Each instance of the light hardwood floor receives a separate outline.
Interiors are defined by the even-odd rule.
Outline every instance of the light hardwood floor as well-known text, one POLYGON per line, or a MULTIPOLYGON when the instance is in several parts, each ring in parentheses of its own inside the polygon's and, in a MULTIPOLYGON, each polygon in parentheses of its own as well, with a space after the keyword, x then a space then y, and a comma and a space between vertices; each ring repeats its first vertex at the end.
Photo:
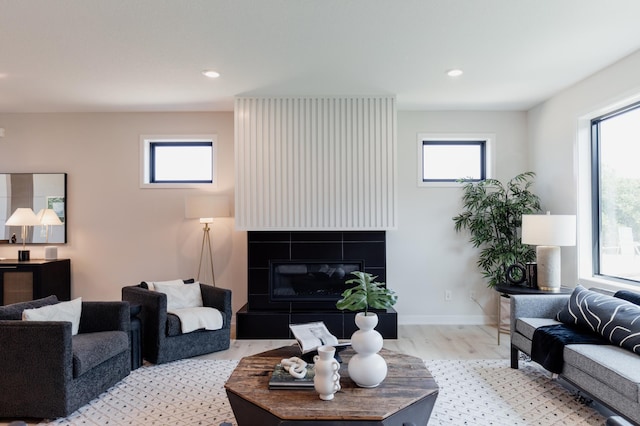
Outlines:
MULTIPOLYGON (((497 331, 495 326, 477 325, 399 325, 398 330, 398 339, 385 339, 384 348, 426 359, 509 359, 509 340, 508 335, 502 334, 499 346, 497 340, 497 331)), ((286 345, 294 344, 294 340, 237 340, 232 338, 231 344, 228 350, 206 355, 199 357, 205 359, 239 359, 246 356, 286 345)))

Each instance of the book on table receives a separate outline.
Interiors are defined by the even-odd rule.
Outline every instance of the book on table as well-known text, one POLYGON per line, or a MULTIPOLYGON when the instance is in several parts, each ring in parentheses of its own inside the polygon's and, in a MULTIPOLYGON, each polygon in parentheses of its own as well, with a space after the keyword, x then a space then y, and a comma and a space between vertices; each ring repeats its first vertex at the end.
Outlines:
POLYGON ((282 364, 276 364, 269 381, 269 389, 314 389, 314 377, 315 373, 313 369, 314 365, 312 364, 307 364, 306 369, 306 375, 302 378, 295 378, 286 370, 282 364))
POLYGON ((330 333, 323 321, 314 322, 301 324, 290 324, 290 329, 301 350, 302 354, 306 354, 317 350, 319 346, 327 345, 336 347, 336 349, 345 347, 350 345, 350 342, 344 343, 340 343, 337 337, 330 333))

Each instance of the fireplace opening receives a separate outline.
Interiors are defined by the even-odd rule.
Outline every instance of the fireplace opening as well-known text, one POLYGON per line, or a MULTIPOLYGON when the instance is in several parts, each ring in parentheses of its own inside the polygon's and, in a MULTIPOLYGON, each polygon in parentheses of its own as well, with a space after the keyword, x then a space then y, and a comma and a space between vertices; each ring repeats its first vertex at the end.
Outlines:
POLYGON ((340 299, 341 295, 347 287, 345 281, 355 278, 350 272, 364 270, 364 260, 353 260, 329 262, 325 261, 303 261, 271 260, 270 265, 269 293, 272 302, 334 302, 340 299))

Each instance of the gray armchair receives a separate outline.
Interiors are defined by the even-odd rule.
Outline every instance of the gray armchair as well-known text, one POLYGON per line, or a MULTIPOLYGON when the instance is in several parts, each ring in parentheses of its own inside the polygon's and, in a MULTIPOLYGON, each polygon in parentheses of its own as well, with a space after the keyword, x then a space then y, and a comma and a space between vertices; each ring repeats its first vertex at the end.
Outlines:
POLYGON ((129 304, 125 302, 83 302, 78 335, 72 336, 71 322, 20 321, 22 310, 36 306, 28 302, 0 307, 0 344, 0 417, 54 418, 67 416, 99 395, 128 375, 131 369, 129 334, 129 304))
POLYGON ((143 357, 152 363, 158 364, 218 351, 228 349, 230 344, 230 327, 232 314, 231 297, 231 290, 224 289, 204 284, 192 284, 200 286, 204 306, 218 309, 223 315, 223 327, 218 330, 199 330, 182 334, 180 326, 180 321, 178 317, 167 312, 167 296, 163 293, 149 290, 142 285, 122 287, 122 299, 131 303, 141 305, 142 309, 138 316, 142 321, 143 347, 143 357))

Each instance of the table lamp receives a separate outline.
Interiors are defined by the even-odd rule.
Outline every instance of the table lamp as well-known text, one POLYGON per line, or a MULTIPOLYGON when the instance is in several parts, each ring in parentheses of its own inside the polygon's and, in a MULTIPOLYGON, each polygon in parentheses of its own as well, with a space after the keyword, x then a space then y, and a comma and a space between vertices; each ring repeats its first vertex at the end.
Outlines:
POLYGON ((561 251, 560 246, 574 246, 576 242, 576 215, 551 215, 548 211, 546 215, 522 215, 522 235, 521 240, 523 244, 536 245, 537 271, 537 283, 540 290, 552 292, 559 292, 561 285, 561 251))
MULTIPOLYGON (((36 216, 37 216, 40 225, 44 226, 46 235, 46 242, 48 245, 49 239, 49 226, 54 226, 63 224, 59 217, 53 209, 41 209, 36 216)), ((57 247, 53 246, 45 246, 45 259, 50 260, 57 259, 57 247)))
POLYGON ((186 219, 199 218, 199 223, 203 224, 203 236, 197 275, 197 279, 199 282, 203 259, 205 256, 205 249, 208 249, 208 258, 211 269, 211 273, 212 285, 215 286, 215 282, 210 235, 210 225, 216 217, 226 217, 230 216, 229 197, 225 195, 207 195, 205 196, 190 196, 185 199, 185 215, 186 219))
POLYGON ((26 227, 40 225, 40 223, 37 217, 31 208, 17 208, 5 223, 6 226, 21 226, 22 230, 21 235, 22 239, 23 249, 18 251, 18 261, 25 261, 30 260, 30 251, 26 250, 25 243, 26 245, 27 232, 26 227))

